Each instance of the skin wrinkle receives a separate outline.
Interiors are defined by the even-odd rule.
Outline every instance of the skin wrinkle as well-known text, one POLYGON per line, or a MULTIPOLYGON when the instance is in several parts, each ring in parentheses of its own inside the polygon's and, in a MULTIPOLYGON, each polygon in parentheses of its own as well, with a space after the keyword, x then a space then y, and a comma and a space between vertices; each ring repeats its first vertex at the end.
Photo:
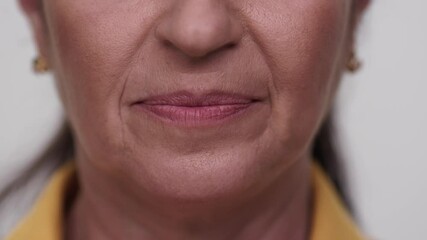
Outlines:
MULTIPOLYGON (((244 22, 246 23, 245 28, 248 32, 247 37, 251 39, 256 43, 256 47, 263 58, 264 61, 269 68, 272 69, 272 63, 268 61, 269 57, 262 47, 262 42, 257 39, 258 34, 256 34, 256 32, 251 24, 251 21, 250 21, 246 18, 244 14, 241 14, 241 18, 245 20, 244 22), (265 54, 266 55, 268 56, 266 58, 265 54)), ((269 82, 276 93, 278 92, 277 87, 274 81, 269 81, 269 82)), ((258 11, 253 6, 250 10, 246 11, 251 12, 258 11)), ((271 96, 275 95, 270 93, 269 98, 270 96, 269 102, 272 103, 271 96)), ((271 76, 270 75, 271 79, 273 78, 272 74, 271 76)))
POLYGON ((193 239, 216 240, 287 239, 298 240, 308 238, 310 220, 309 147, 324 117, 330 108, 348 52, 353 42, 353 26, 349 22, 351 0, 262 0, 196 0, 122 0, 44 0, 44 13, 28 6, 38 0, 21 0, 33 25, 40 53, 49 52, 46 56, 54 71, 57 86, 76 138, 77 164, 81 189, 67 220, 67 231, 71 240, 86 237, 90 239, 193 239), (242 118, 205 128, 185 128, 173 126, 138 110, 136 102, 150 96, 180 90, 194 91, 222 90, 257 96, 262 100, 255 110, 245 112, 242 118), (36 24, 40 17, 46 21, 44 29, 36 24))
POLYGON ((123 86, 119 99, 118 105, 119 115, 120 121, 122 122, 121 129, 121 137, 123 145, 123 148, 127 151, 131 148, 126 144, 125 137, 125 130, 124 126, 125 126, 122 114, 122 106, 121 108, 123 96, 126 88, 126 86, 129 80, 129 75, 128 75, 125 80, 123 86))
MULTIPOLYGON (((125 122, 123 119, 122 113, 123 107, 122 109, 123 101, 123 97, 125 93, 126 87, 131 75, 132 69, 126 74, 125 80, 126 79, 123 84, 123 86, 119 99, 118 104, 119 116, 121 123, 122 121, 121 128, 121 135, 123 147, 127 151, 129 151, 131 149, 125 140, 125 122)), ((136 61, 137 63, 137 59, 142 59, 142 52, 140 51, 138 51, 138 53, 134 59, 131 54, 128 55, 132 58, 131 59, 128 61, 135 64, 136 61)), ((140 46, 138 46, 134 49, 140 49, 140 46)))

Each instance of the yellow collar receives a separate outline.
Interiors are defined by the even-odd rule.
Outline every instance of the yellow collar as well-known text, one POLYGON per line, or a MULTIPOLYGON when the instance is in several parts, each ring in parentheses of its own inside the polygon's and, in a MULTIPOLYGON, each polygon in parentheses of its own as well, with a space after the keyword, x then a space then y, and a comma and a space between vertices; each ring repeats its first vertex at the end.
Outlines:
POLYGON ((353 221, 342 202, 331 182, 321 167, 314 163, 312 166, 312 180, 314 195, 313 216, 311 234, 310 240, 366 240, 366 239, 353 221))
MULTIPOLYGON (((45 189, 29 213, 5 240, 27 240, 31 239, 40 240, 63 240, 63 205, 65 198, 67 186, 75 170, 75 165, 71 162, 66 164, 55 172, 45 189)), ((345 209, 340 199, 323 171, 317 164, 313 164, 312 171, 312 181, 314 193, 312 227, 310 240, 361 240, 365 239, 356 226, 345 209)))

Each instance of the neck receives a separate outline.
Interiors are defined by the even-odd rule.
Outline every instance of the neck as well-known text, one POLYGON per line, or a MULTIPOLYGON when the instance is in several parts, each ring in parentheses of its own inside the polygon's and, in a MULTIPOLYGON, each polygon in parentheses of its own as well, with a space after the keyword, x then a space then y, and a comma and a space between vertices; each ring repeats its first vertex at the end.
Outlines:
POLYGON ((79 168, 80 191, 68 216, 66 228, 67 240, 96 239, 114 240, 119 239, 170 240, 183 239, 248 240, 280 240, 285 239, 300 240, 307 239, 310 220, 310 180, 309 159, 299 159, 272 183, 250 199, 235 201, 217 200, 199 202, 183 201, 170 201, 151 199, 147 196, 139 196, 133 191, 127 191, 123 184, 109 176, 103 176, 101 172, 89 166, 79 168))

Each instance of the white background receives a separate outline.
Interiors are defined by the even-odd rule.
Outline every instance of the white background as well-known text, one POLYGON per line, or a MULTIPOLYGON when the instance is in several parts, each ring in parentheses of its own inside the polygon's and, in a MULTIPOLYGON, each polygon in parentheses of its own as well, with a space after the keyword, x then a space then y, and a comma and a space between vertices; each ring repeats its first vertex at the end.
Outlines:
MULTIPOLYGON (((348 164, 352 181, 351 187, 362 224, 368 233, 376 239, 385 240, 427 240, 427 93, 427 4, 425 0, 373 0, 374 2, 359 33, 359 45, 358 52, 364 62, 364 68, 357 76, 345 78, 338 99, 342 144, 350 160, 348 164)), ((15 0, 0 0, 0 180, 5 178, 15 169, 36 154, 44 146, 58 124, 61 113, 61 108, 56 96, 51 79, 47 76, 33 76, 30 63, 35 53, 28 27, 17 8, 15 0)))

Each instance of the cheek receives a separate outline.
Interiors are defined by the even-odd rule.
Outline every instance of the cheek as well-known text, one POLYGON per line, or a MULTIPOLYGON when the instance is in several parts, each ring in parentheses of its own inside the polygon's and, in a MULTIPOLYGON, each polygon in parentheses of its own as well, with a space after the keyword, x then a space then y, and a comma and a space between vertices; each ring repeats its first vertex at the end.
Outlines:
POLYGON ((51 44, 51 56, 53 60, 56 78, 62 100, 81 145, 86 146, 90 149, 102 149, 106 146, 110 147, 123 144, 120 136, 122 127, 120 101, 125 87, 132 63, 137 55, 140 40, 148 30, 148 20, 153 12, 148 3, 144 9, 131 9, 130 4, 122 4, 118 1, 107 0, 102 4, 95 5, 93 0, 52 0, 47 4, 48 10, 49 33, 51 44))
POLYGON ((333 96, 335 87, 341 67, 342 50, 346 41, 348 19, 350 8, 350 1, 344 0, 292 0, 280 2, 271 0, 271 1, 255 3, 251 13, 256 20, 252 26, 260 50, 264 55, 267 63, 272 73, 272 79, 270 88, 272 93, 271 98, 273 113, 271 120, 274 131, 279 136, 285 136, 287 143, 300 144, 307 141, 309 135, 314 133, 322 118, 329 107, 330 98, 333 96))
MULTIPOLYGON (((101 153, 112 147, 123 147, 121 111, 120 107, 121 97, 131 70, 141 53, 141 44, 149 34, 157 13, 163 12, 159 7, 167 7, 164 3, 160 4, 155 0, 141 0, 136 4, 129 4, 132 0, 104 0, 103 4, 94 5, 95 0, 47 0, 50 36, 55 73, 65 107, 77 135, 78 141, 88 153, 93 152, 101 153)), ((307 135, 315 133, 314 129, 326 110, 339 63, 341 49, 344 43, 349 5, 349 0, 289 0, 285 1, 269 0, 258 1, 254 0, 241 1, 237 0, 235 4, 240 6, 251 6, 243 9, 252 36, 271 71, 273 80, 270 84, 272 109, 271 124, 274 136, 285 139, 287 146, 300 148, 301 144, 307 142, 307 135)))
POLYGON ((257 10, 257 16, 253 18, 259 18, 254 27, 257 40, 262 52, 266 55, 267 63, 270 67, 274 77, 275 90, 280 91, 288 91, 292 89, 293 95, 300 95, 298 91, 316 86, 322 88, 326 87, 331 80, 330 78, 336 64, 340 57, 340 51, 343 46, 347 30, 348 15, 350 6, 349 1, 341 0, 307 0, 303 1, 291 0, 285 4, 279 5, 279 4, 260 6, 257 10), (265 6, 274 7, 274 9, 266 9, 265 6))

